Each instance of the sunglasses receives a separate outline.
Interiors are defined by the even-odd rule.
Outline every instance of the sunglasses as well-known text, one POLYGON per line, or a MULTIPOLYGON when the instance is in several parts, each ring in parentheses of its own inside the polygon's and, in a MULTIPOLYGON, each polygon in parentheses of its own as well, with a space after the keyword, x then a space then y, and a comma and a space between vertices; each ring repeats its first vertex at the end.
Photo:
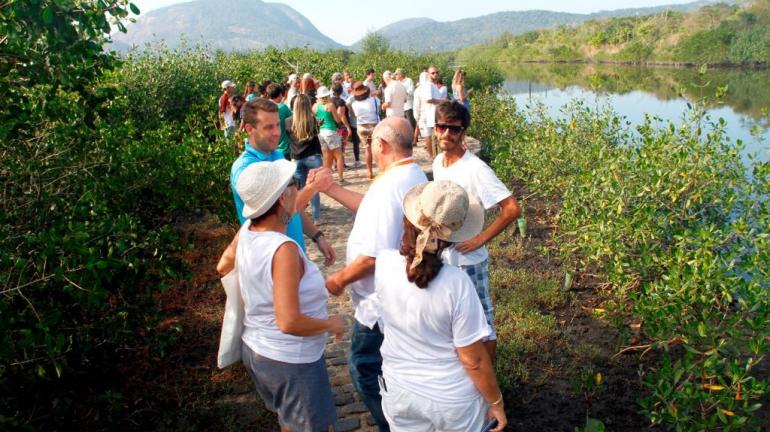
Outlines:
POLYGON ((450 125, 446 124, 436 123, 434 127, 436 132, 440 134, 443 133, 448 130, 452 133, 459 133, 463 131, 465 127, 458 125, 450 125))
POLYGON ((294 186, 295 187, 299 188, 300 186, 299 181, 294 177, 293 176, 287 186, 287 188, 294 186))

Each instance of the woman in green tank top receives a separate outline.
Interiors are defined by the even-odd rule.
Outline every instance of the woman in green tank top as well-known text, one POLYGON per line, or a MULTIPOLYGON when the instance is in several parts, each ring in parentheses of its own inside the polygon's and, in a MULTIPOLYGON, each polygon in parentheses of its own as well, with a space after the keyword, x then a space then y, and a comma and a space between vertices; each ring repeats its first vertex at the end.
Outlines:
POLYGON ((335 159, 340 183, 344 182, 344 157, 341 147, 341 140, 337 132, 338 125, 341 121, 334 105, 330 100, 331 92, 327 87, 323 86, 318 89, 316 96, 318 100, 313 107, 313 111, 319 124, 319 139, 321 146, 324 167, 331 169, 335 159))

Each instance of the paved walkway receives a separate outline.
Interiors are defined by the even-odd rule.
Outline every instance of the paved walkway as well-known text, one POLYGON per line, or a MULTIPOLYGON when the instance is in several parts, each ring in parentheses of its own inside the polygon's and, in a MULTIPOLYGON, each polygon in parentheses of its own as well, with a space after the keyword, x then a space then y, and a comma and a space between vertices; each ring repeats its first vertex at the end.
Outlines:
MULTIPOLYGON (((348 370, 346 357, 350 346, 350 332, 353 322, 353 310, 349 292, 339 297, 330 297, 328 313, 344 315, 347 324, 345 336, 339 341, 330 340, 326 348, 326 360, 338 414, 338 432, 355 431, 376 431, 373 420, 353 387, 348 370)), ((322 195, 321 199, 322 205, 321 217, 325 224, 320 227, 328 240, 332 243, 337 255, 337 261, 333 266, 324 268, 322 264, 323 260, 317 248, 311 244, 308 249, 308 256, 321 266, 323 273, 328 275, 342 268, 344 264, 346 244, 354 219, 354 214, 329 197, 322 195)), ((345 172, 346 188, 362 193, 366 192, 370 183, 366 175, 366 169, 363 167, 345 172)), ((427 173, 431 170, 431 163, 421 141, 414 153, 415 159, 427 173)), ((469 138, 468 143, 472 149, 479 149, 479 143, 475 139, 469 138)), ((352 151, 348 145, 346 160, 348 164, 352 165, 352 151)))

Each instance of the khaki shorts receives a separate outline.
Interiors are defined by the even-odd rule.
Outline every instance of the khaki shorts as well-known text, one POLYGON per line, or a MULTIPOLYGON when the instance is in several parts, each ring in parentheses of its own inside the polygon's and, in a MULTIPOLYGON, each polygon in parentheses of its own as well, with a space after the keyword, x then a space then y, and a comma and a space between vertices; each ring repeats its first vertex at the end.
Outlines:
POLYGON ((361 146, 367 148, 371 146, 372 136, 376 124, 359 124, 357 129, 357 133, 359 137, 361 142, 361 146))

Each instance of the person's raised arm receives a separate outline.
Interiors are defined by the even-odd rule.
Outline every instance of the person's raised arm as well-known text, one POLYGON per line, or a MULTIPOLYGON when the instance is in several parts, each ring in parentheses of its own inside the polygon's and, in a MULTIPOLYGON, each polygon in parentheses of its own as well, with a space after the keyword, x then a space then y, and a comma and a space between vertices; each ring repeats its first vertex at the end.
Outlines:
POLYGON ((463 347, 456 347, 459 359, 469 377, 489 405, 488 417, 494 417, 498 422, 497 426, 493 431, 503 431, 507 423, 507 420, 503 404, 503 397, 497 382, 491 360, 482 340, 478 340, 470 345, 463 347))
POLYGON ((328 319, 318 319, 302 314, 300 309, 299 288, 300 281, 304 273, 303 263, 297 245, 291 242, 287 242, 279 246, 273 258, 272 264, 273 286, 273 299, 275 312, 276 324, 281 332, 297 336, 313 336, 329 332, 340 338, 344 331, 344 320, 338 315, 332 316, 328 319))
POLYGON ((217 272, 221 275, 224 276, 231 272, 235 267, 236 252, 238 243, 239 233, 238 231, 221 256, 216 268, 217 272))
POLYGON ((356 213, 364 195, 344 188, 333 181, 331 169, 326 168, 317 168, 310 171, 306 185, 316 189, 330 197, 352 211, 356 213))

